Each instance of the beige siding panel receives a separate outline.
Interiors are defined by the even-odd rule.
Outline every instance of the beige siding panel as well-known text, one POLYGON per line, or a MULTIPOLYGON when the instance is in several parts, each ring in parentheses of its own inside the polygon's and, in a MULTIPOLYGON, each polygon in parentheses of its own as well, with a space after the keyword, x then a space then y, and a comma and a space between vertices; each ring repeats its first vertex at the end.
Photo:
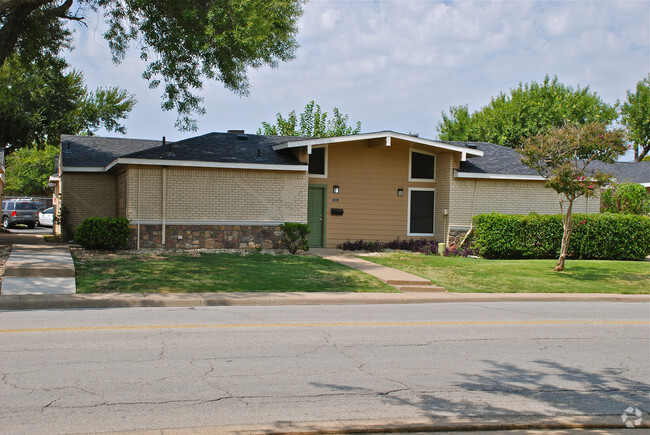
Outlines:
MULTIPOLYGON (((310 177, 309 184, 327 185, 326 230, 326 246, 333 247, 342 242, 358 239, 388 241, 398 238, 411 238, 407 233, 408 207, 408 188, 436 188, 435 222, 436 234, 442 224, 441 211, 436 183, 443 177, 447 166, 451 171, 450 159, 440 154, 436 156, 436 182, 409 182, 409 145, 394 141, 391 147, 381 146, 369 147, 363 142, 329 145, 328 150, 328 178, 310 177), (344 210, 344 216, 331 216, 330 208, 340 208, 344 210), (337 184, 340 189, 339 194, 334 194, 331 188, 337 184), (398 188, 404 189, 404 196, 398 198, 397 193, 398 188), (441 160, 445 168, 441 173, 440 164, 441 160)), ((431 152, 428 147, 414 149, 431 152)))
POLYGON ((73 230, 87 218, 92 216, 105 217, 112 217, 116 216, 116 180, 114 175, 102 173, 80 173, 68 172, 63 174, 61 182, 61 190, 62 204, 68 212, 68 217, 70 226, 73 230))
MULTIPOLYGON (((187 168, 167 168, 167 180, 166 197, 167 209, 165 215, 166 220, 209 221, 267 221, 280 222, 289 221, 306 222, 307 210, 307 176, 305 172, 187 168)), ((128 170, 127 195, 127 214, 130 219, 137 219, 138 208, 138 189, 140 196, 140 208, 139 215, 141 220, 153 220, 162 219, 162 168, 141 168, 133 167, 128 170)))
MULTIPOLYGON (((450 225, 463 226, 470 226, 472 215, 495 212, 507 214, 527 214, 534 212, 541 214, 559 214, 560 210, 557 193, 551 189, 545 188, 543 181, 479 180, 455 178, 451 183, 451 192, 452 202, 450 210, 450 225)), ((578 213, 598 213, 600 204, 599 196, 588 198, 580 198, 575 201, 573 212, 578 213)))

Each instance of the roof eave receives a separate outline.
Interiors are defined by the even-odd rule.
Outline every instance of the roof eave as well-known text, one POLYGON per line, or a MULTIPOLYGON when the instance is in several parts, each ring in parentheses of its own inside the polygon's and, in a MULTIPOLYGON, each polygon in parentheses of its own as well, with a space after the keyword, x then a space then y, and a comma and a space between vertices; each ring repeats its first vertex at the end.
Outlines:
POLYGON ((274 151, 293 148, 308 147, 309 152, 313 146, 365 140, 386 138, 388 145, 391 138, 399 139, 419 144, 461 153, 463 162, 467 155, 481 157, 484 153, 479 150, 445 143, 433 140, 420 138, 415 136, 387 131, 382 132, 368 133, 355 135, 341 136, 325 138, 314 138, 303 140, 291 141, 271 146, 274 151))
POLYGON ((541 175, 531 175, 511 174, 489 173, 482 173, 466 172, 458 171, 456 168, 454 171, 454 175, 456 178, 475 179, 507 180, 532 181, 546 181, 541 175))

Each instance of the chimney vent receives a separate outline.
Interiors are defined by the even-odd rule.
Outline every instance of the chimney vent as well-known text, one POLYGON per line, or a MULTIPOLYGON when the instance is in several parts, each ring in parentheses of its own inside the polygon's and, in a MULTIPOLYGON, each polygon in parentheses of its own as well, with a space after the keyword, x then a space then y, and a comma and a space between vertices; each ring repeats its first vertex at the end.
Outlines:
POLYGON ((232 134, 245 134, 245 130, 228 130, 227 133, 232 134))

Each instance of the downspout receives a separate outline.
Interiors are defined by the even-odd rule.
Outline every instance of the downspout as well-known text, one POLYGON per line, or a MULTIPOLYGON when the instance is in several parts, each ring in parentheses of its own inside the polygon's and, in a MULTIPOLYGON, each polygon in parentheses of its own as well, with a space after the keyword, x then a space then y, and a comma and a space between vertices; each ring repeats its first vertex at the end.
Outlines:
POLYGON ((163 166, 162 173, 162 247, 164 248, 166 245, 166 194, 167 188, 166 190, 167 180, 167 168, 163 166))
POLYGON ((140 235, 141 231, 140 226, 140 202, 141 172, 141 168, 142 167, 138 166, 138 179, 137 196, 136 200, 137 200, 136 214, 137 222, 137 249, 139 252, 140 248, 140 235))

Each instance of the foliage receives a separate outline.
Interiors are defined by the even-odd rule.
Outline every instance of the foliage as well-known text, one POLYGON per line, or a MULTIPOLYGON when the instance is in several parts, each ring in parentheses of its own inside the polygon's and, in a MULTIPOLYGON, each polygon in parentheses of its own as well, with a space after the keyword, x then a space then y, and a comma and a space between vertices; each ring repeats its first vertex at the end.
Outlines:
POLYGON ((628 149, 624 144, 624 133, 621 129, 608 130, 604 124, 591 123, 580 126, 568 125, 552 130, 547 134, 540 134, 526 139, 522 151, 522 163, 537 171, 546 181, 545 186, 558 192, 560 207, 563 219, 563 232, 562 245, 556 270, 562 272, 568 251, 572 227, 572 210, 574 201, 580 197, 590 197, 611 180, 611 175, 592 171, 588 167, 592 161, 597 160, 607 163, 612 163, 628 149), (565 211, 564 205, 565 201, 567 206, 565 211))
POLYGON ((122 249, 127 247, 130 234, 129 222, 127 219, 118 217, 91 217, 84 220, 78 227, 75 233, 75 241, 86 249, 122 249))
MULTIPOLYGON (((490 259, 544 259, 557 257, 561 251, 563 235, 563 217, 559 215, 506 215, 493 213, 474 216, 475 234, 475 242, 480 256, 490 259)), ((572 241, 568 254, 569 258, 623 260, 643 260, 650 252, 650 218, 646 216, 612 214, 580 214, 575 216, 576 225, 573 230, 572 241)))
POLYGON ((333 118, 328 121, 328 113, 322 111, 320 106, 311 100, 306 106, 298 122, 298 117, 295 111, 291 111, 286 119, 279 112, 276 116, 276 124, 272 125, 266 122, 262 122, 262 128, 258 129, 257 134, 264 135, 317 137, 332 137, 359 134, 361 130, 361 123, 357 121, 355 129, 348 125, 349 115, 342 115, 337 107, 333 108, 333 118))
POLYGON ((69 46, 70 32, 65 29, 65 23, 71 20, 84 22, 84 14, 94 11, 102 12, 109 26, 104 36, 111 48, 114 64, 122 62, 132 44, 139 49, 140 58, 147 64, 142 76, 148 81, 151 88, 162 86, 163 110, 176 110, 178 114, 176 127, 186 130, 196 130, 196 123, 191 114, 203 114, 202 98, 196 94, 202 89, 204 79, 221 81, 226 88, 240 95, 247 95, 249 91, 247 69, 267 65, 274 67, 293 58, 297 45, 295 38, 298 28, 298 20, 302 13, 302 0, 208 0, 199 2, 192 0, 84 0, 57 2, 50 0, 37 0, 23 1, 8 0, 0 2, 0 65, 13 51, 22 54, 56 50, 57 46, 69 46), (77 12, 71 14, 73 6, 77 12))
POLYGON ((282 242, 287 248, 291 254, 296 254, 299 250, 308 251, 309 249, 309 244, 307 240, 307 236, 311 231, 308 225, 306 224, 292 222, 288 222, 280 225, 280 228, 282 232, 282 242))
POLYGON ((34 147, 24 147, 8 155, 6 159, 6 177, 5 194, 19 196, 47 196, 47 190, 46 185, 50 175, 54 174, 54 161, 59 151, 57 147, 48 145, 41 149, 34 147))
POLYGON ((466 106, 451 106, 449 115, 442 113, 443 120, 437 125, 440 140, 489 142, 513 148, 521 148, 524 138, 547 132, 551 129, 561 127, 566 124, 583 124, 595 122, 608 124, 618 117, 615 108, 603 102, 596 94, 589 91, 589 87, 574 89, 559 82, 556 76, 551 79, 547 74, 542 83, 521 84, 507 95, 503 92, 491 99, 490 104, 471 114, 466 106))
POLYGON ((459 256, 465 258, 471 256, 478 256, 478 250, 475 246, 471 245, 472 246, 467 246, 463 248, 456 246, 449 247, 449 246, 445 247, 444 251, 443 251, 442 255, 446 257, 452 257, 459 256))
POLYGON ((623 183, 618 185, 613 185, 602 191, 601 200, 601 211, 612 213, 635 214, 646 214, 650 213, 650 196, 647 192, 645 187, 637 183, 623 183))
POLYGON ((11 152, 21 147, 34 145, 41 147, 47 143, 53 145, 58 144, 61 134, 71 134, 88 133, 102 127, 110 131, 125 133, 125 128, 118 121, 126 118, 136 102, 133 96, 119 88, 101 88, 89 92, 84 83, 83 75, 75 70, 67 72, 68 65, 64 59, 54 56, 45 56, 30 62, 26 62, 13 54, 0 69, 0 123, 3 127, 0 131, 0 146, 5 147, 10 144, 11 152))
POLYGON ((646 155, 650 152, 650 74, 649 76, 637 83, 635 94, 627 90, 627 99, 621 106, 622 123, 627 127, 629 139, 634 143, 636 161, 642 161, 646 155))
POLYGON ((438 252, 438 244, 437 242, 425 239, 417 239, 403 240, 397 239, 389 242, 369 241, 358 240, 354 242, 348 241, 338 245, 336 248, 351 251, 381 252, 388 249, 393 250, 400 250, 423 253, 429 255, 436 255, 438 252))

